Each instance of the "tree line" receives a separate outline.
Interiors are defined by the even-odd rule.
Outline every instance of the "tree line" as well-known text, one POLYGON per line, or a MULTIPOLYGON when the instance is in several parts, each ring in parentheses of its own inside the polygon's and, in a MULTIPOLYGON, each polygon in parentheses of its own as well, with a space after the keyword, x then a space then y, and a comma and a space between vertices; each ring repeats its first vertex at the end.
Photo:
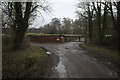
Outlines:
POLYGON ((51 19, 51 23, 50 21, 49 23, 44 25, 45 26, 41 26, 38 28, 32 28, 28 29, 28 33, 37 33, 52 34, 79 34, 84 35, 85 33, 86 24, 84 24, 83 20, 79 19, 74 20, 69 18, 64 17, 63 19, 59 18, 60 19, 56 18, 51 19))
POLYGON ((95 43, 106 46, 111 46, 118 49, 119 51, 118 47, 119 48, 118 46, 120 42, 120 37, 119 39, 120 31, 120 27, 119 29, 120 25, 120 1, 118 2, 80 2, 78 3, 76 12, 79 18, 85 18, 83 19, 87 21, 85 21, 87 25, 86 30, 87 42, 90 43, 95 43))

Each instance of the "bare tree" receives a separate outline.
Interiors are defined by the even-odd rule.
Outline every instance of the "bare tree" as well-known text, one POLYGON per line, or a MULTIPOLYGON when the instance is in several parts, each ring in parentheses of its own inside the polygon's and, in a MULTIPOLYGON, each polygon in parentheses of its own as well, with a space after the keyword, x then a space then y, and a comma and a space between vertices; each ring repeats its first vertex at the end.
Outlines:
MULTIPOLYGON (((48 13, 50 12, 49 9, 50 11, 49 7, 50 9, 49 5, 47 5, 45 0, 42 0, 44 1, 40 3, 32 2, 3 2, 3 7, 4 5, 3 12, 9 17, 9 21, 11 20, 12 25, 9 26, 12 28, 12 29, 14 33, 14 37, 13 40, 14 38, 13 42, 14 40, 13 49, 14 49, 16 50, 20 48, 24 38, 25 32, 26 34, 27 29, 32 21, 33 20, 34 20, 36 15, 35 13, 39 10, 37 9, 42 10, 38 12, 42 15, 41 11, 44 11, 48 13)), ((6 24, 8 24, 8 21, 6 21, 6 24)))

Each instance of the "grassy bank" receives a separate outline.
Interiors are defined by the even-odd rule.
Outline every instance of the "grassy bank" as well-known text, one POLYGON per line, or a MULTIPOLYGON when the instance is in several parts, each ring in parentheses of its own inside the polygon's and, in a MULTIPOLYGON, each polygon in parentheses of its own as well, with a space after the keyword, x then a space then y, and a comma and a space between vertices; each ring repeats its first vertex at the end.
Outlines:
POLYGON ((101 58, 106 59, 108 61, 110 61, 114 63, 118 63, 119 59, 118 51, 111 49, 106 48, 106 47, 93 44, 87 44, 81 43, 80 46, 88 50, 92 51, 93 54, 89 54, 96 57, 97 56, 101 58))
POLYGON ((36 78, 41 77, 43 76, 45 72, 45 68, 46 62, 48 58, 48 56, 44 50, 38 46, 30 46, 30 47, 24 50, 15 51, 11 51, 3 53, 2 58, 3 62, 2 60, 3 64, 3 75, 2 73, 3 78, 8 78, 6 77, 13 78, 36 78))

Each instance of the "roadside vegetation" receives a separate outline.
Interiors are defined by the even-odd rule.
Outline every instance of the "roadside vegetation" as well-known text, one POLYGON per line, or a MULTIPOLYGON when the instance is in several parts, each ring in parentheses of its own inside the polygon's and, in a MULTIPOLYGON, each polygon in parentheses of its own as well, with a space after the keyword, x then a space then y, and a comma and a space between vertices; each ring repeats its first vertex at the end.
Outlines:
POLYGON ((38 7, 43 12, 49 13, 50 11, 50 6, 48 2, 43 0, 42 0, 38 3, 34 2, 2 2, 2 4, 0 5, 2 8, 2 69, 3 67, 2 74, 3 78, 36 78, 41 77, 43 76, 45 72, 45 68, 47 63, 46 62, 48 58, 48 56, 47 54, 42 48, 34 46, 30 46, 30 44, 28 40, 25 35, 28 28, 32 23, 35 20, 36 16, 36 12, 38 11, 38 7))
POLYGON ((3 78, 32 78, 43 77, 45 72, 45 68, 47 64, 48 56, 44 50, 38 46, 32 46, 28 47, 28 48, 16 51, 14 51, 4 52, 2 56, 3 62, 3 78))
POLYGON ((118 54, 119 52, 118 51, 114 49, 106 48, 106 47, 95 44, 89 44, 81 43, 80 46, 83 47, 83 48, 93 52, 93 54, 89 54, 92 56, 101 58, 109 61, 114 63, 118 65, 118 62, 120 59, 119 60, 120 55, 118 54), (95 53, 94 54, 94 52, 95 52, 95 53))
POLYGON ((118 35, 120 35, 120 27, 119 29, 120 21, 120 2, 89 2, 87 3, 83 2, 79 2, 77 6, 76 14, 77 12, 77 15, 81 18, 79 19, 83 19, 83 21, 86 21, 82 23, 87 24, 86 26, 86 30, 85 30, 87 34, 86 35, 86 43, 91 44, 96 44, 96 46, 99 46, 108 47, 112 49, 114 48, 115 49, 118 51, 120 50, 118 46, 120 42, 120 39, 118 35), (83 11, 80 10, 82 9, 83 11))

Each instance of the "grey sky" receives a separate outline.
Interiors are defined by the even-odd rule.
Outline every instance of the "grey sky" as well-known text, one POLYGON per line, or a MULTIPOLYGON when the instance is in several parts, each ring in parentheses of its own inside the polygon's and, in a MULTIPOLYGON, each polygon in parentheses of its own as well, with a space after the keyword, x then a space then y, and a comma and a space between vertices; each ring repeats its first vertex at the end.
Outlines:
POLYGON ((49 23, 50 22, 52 18, 56 17, 59 18, 68 17, 75 20, 76 18, 76 14, 75 13, 76 9, 76 5, 78 1, 79 0, 49 0, 49 1, 52 5, 51 4, 52 9, 52 13, 48 15, 49 14, 43 13, 44 20, 39 14, 37 14, 41 17, 37 17, 37 18, 34 22, 32 26, 33 27, 39 27, 44 25, 45 24, 49 23))

